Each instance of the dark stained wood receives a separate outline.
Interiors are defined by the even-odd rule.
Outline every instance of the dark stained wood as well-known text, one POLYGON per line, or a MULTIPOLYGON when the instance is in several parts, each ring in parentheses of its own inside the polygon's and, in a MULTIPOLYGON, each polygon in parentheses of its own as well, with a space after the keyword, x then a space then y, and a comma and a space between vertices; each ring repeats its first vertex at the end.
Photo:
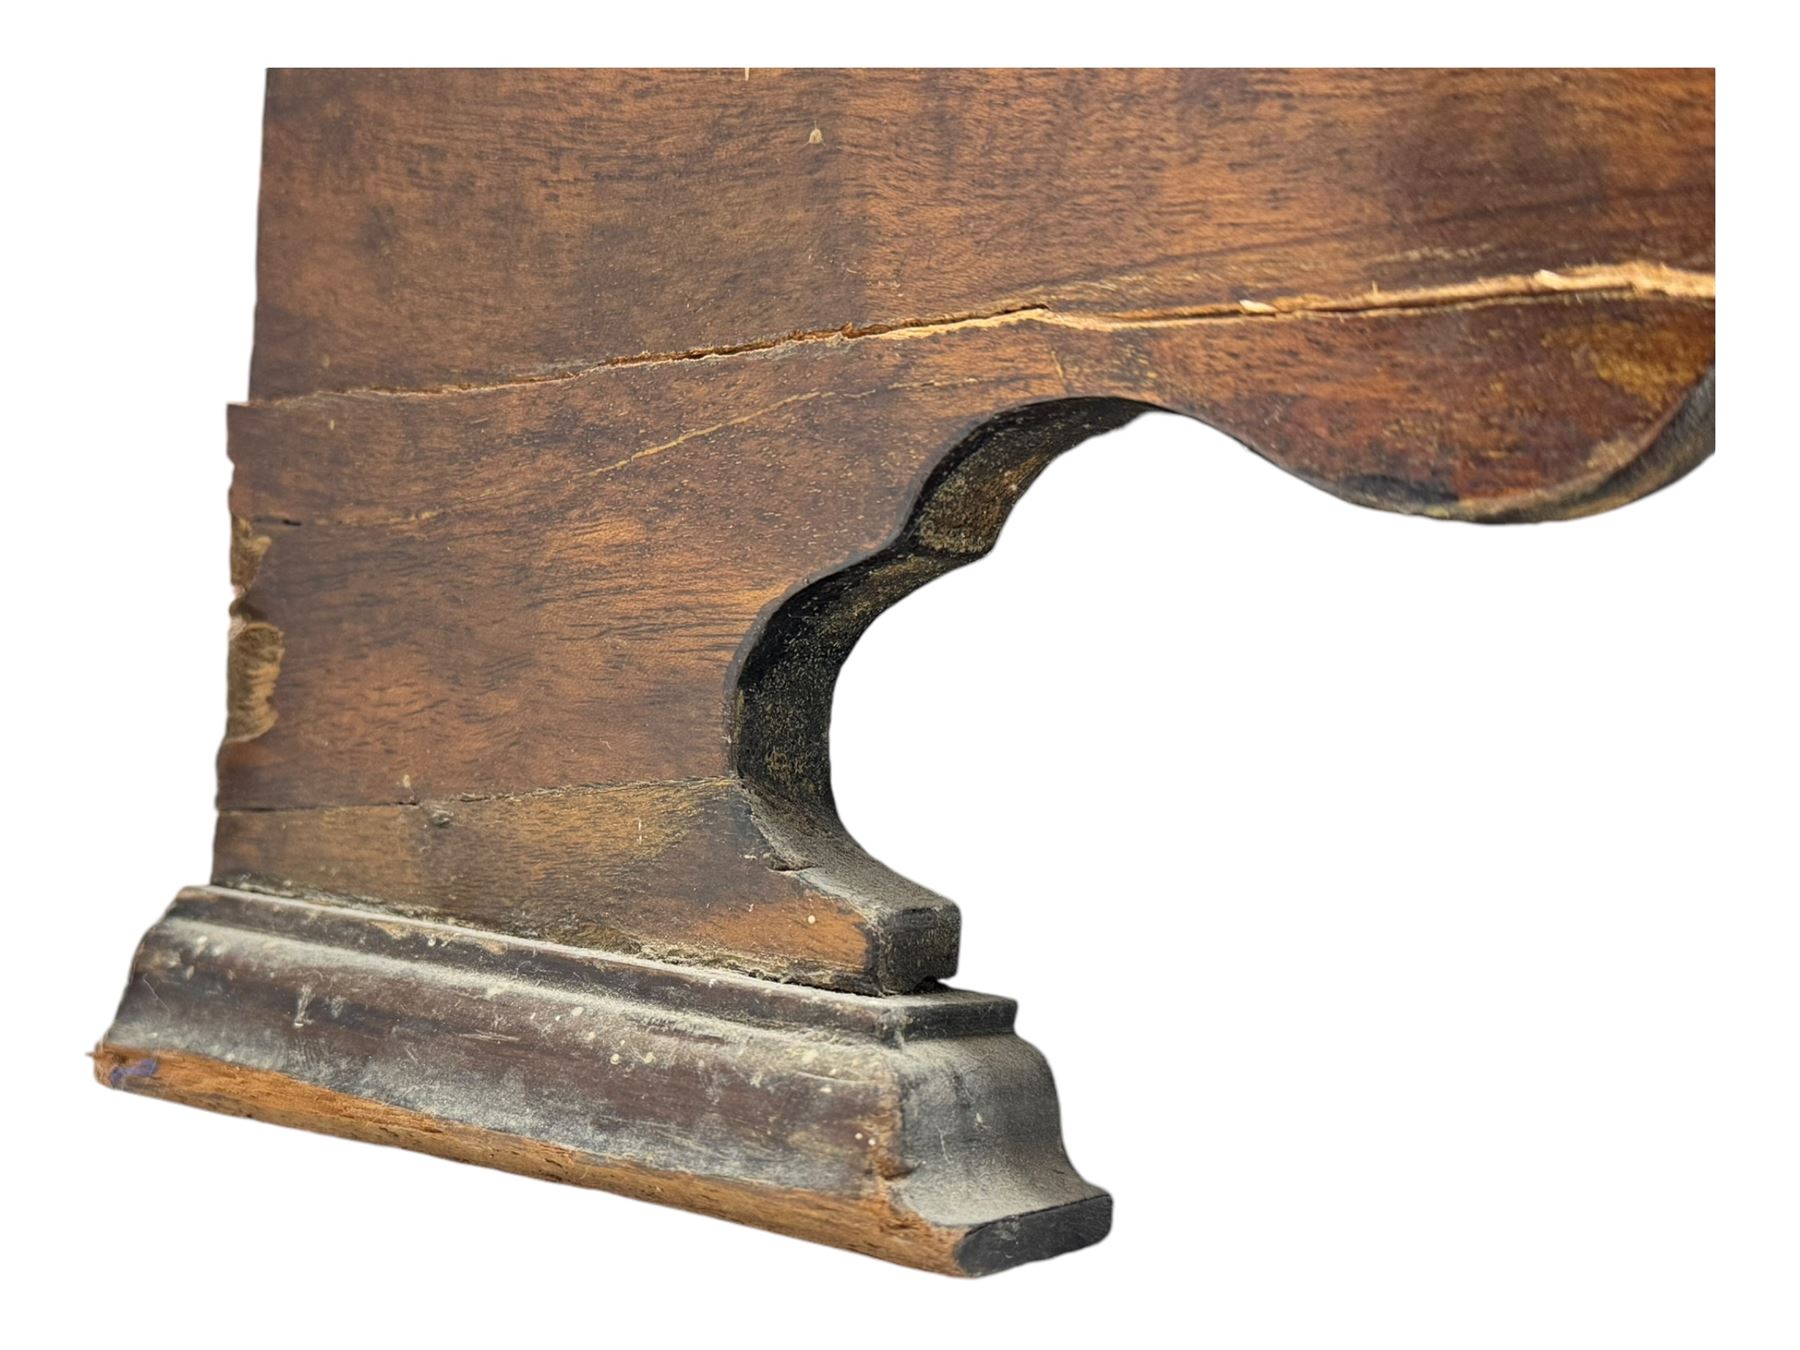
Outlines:
POLYGON ((328 894, 408 915, 437 918, 524 936, 680 961, 715 961, 723 951, 737 969, 829 987, 865 984, 846 972, 886 972, 902 983, 919 983, 914 971, 893 969, 897 960, 922 961, 946 973, 954 963, 957 915, 947 901, 914 887, 912 908, 933 921, 937 951, 895 950, 901 936, 883 930, 883 911, 869 899, 838 894, 778 850, 756 823, 748 792, 721 778, 686 782, 319 809, 220 812, 215 879, 289 895, 328 894))
MULTIPOLYGON (((862 563, 903 540, 929 477, 1011 406, 1159 406, 1203 418, 1309 482, 1366 505, 1445 516, 1539 518, 1607 505, 1607 486, 1645 459, 1712 361, 1711 305, 1675 291, 1700 284, 1629 273, 1587 290, 1418 299, 1391 307, 1102 323, 1040 316, 805 342, 716 360, 643 363, 557 380, 432 396, 323 395, 233 410, 234 509, 261 556, 241 606, 254 658, 279 636, 279 672, 253 666, 266 704, 222 750, 218 881, 362 897, 468 922, 849 987, 909 988, 954 970, 954 910, 895 878, 871 890, 802 865, 831 845, 771 836, 742 790, 736 673, 774 614, 809 584, 862 563), (909 946, 922 960, 881 965, 873 911, 898 908, 937 933, 909 946), (816 930, 802 943, 782 928, 799 918, 816 930)), ((996 486, 974 535, 937 555, 979 556, 1016 495, 996 486)), ((1679 473, 1702 447, 1691 443, 1661 471, 1679 473)), ((757 782, 772 809, 788 795, 757 782)))
MULTIPOLYGON (((438 975, 390 971, 360 1031, 281 1029, 276 1007, 299 997, 354 1000, 367 952, 389 923, 516 955, 506 986, 530 1013, 552 949, 617 976, 626 957, 826 1003, 855 995, 954 1001, 958 909, 866 856, 845 833, 831 800, 828 729, 836 672, 872 618, 919 585, 988 551, 1013 504, 1057 454, 1150 408, 1203 420, 1302 481, 1363 507, 1475 522, 1558 520, 1612 508, 1676 480, 1711 452, 1714 434, 1713 75, 1705 71, 306 72, 269 78, 252 399, 230 412, 233 620, 213 881, 227 890, 196 893, 146 941, 139 976, 195 924, 257 929, 319 915, 314 969, 245 967, 161 1023, 130 993, 102 1067, 127 1087, 658 1195, 943 1269, 1000 1262, 960 1244, 1036 1226, 1026 1257, 1098 1237, 1093 1205, 1038 1225, 1041 1154, 1017 1165, 992 1213, 958 1210, 964 1160, 946 1155, 910 1191, 937 1195, 919 1246, 856 1234, 913 1224, 863 1177, 781 1179, 734 1154, 662 1169, 650 1144, 557 1132, 537 1108, 497 1118, 495 1084, 524 1062, 548 1085, 574 1051, 546 1029, 467 1047, 453 1109, 425 1108, 413 1069, 376 1082, 350 1074, 452 963, 436 946, 413 957, 438 975), (807 1218, 776 1193, 830 1197, 831 1219, 807 1218)), ((929 1119, 974 1078, 1031 1054, 997 1030, 970 1062, 908 1061, 902 1074, 929 1119)), ((992 1093, 1040 1146, 1055 1108, 1046 1077, 992 1093)), ((766 1049, 777 1058, 816 1033, 804 1003, 766 1049)), ((649 1014, 636 987, 615 997, 620 1024, 649 1014)), ((786 1129, 813 1121, 795 1097, 772 1108, 786 1129)), ((176 967, 218 973, 219 951, 176 967)))
POLYGON ((1012 1001, 959 992, 875 1000, 497 938, 458 929, 208 888, 185 892, 140 947, 117 1019, 95 1057, 96 1077, 112 1088, 618 1192, 821 1241, 947 1274, 979 1275, 1098 1241, 1110 1224, 1110 1198, 1074 1173, 1061 1146, 1054 1093, 1042 1057, 1011 1034, 1012 1001))
POLYGON ((710 72, 274 72, 269 83, 254 393, 260 398, 335 388, 426 388, 544 376, 614 359, 771 343, 798 333, 912 324, 1038 306, 1092 314, 1159 312, 1302 294, 1344 296, 1637 260, 1711 271, 1713 75, 1688 71, 728 71, 710 72))

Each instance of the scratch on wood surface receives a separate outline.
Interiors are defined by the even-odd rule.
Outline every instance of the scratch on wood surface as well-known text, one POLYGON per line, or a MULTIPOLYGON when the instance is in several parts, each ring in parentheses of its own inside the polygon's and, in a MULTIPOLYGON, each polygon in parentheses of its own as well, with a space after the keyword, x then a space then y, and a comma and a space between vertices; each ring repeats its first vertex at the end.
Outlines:
POLYGON ((1086 331, 1127 331, 1220 322, 1289 321, 1319 316, 1401 314, 1439 308, 1536 301, 1577 294, 1600 294, 1631 298, 1665 298, 1711 303, 1716 295, 1715 276, 1644 260, 1560 270, 1542 269, 1529 273, 1395 291, 1370 290, 1349 296, 1296 295, 1266 299, 1246 297, 1182 309, 1106 313, 1066 310, 1040 303, 887 324, 802 331, 735 344, 619 357, 573 369, 522 375, 503 380, 409 388, 369 386, 317 391, 252 401, 248 406, 279 406, 318 399, 356 397, 442 398, 580 379, 607 369, 663 363, 716 360, 817 343, 844 344, 868 340, 909 340, 956 332, 1031 323, 1086 331))
POLYGON ((270 814, 401 808, 428 813, 449 806, 462 806, 493 802, 522 802, 534 800, 651 792, 701 791, 711 788, 728 788, 738 783, 734 777, 718 775, 672 779, 644 780, 621 783, 576 783, 511 792, 467 793, 450 794, 426 799, 395 799, 356 803, 334 802, 306 803, 276 806, 236 805, 221 809, 221 814, 270 814))
MULTIPOLYGON (((1006 377, 971 376, 955 380, 923 380, 882 384, 861 391, 815 390, 783 398, 763 408, 688 431, 669 440, 639 449, 618 459, 571 474, 570 482, 600 477, 678 447, 764 418, 788 406, 816 400, 859 400, 889 393, 986 383, 1000 385, 1006 377)), ((454 506, 412 512, 356 514, 302 519, 291 516, 257 516, 240 520, 246 526, 277 525, 290 528, 384 528, 412 526, 521 498, 519 491, 469 492, 454 506)))
POLYGON ((619 470, 633 463, 699 439, 762 419, 786 407, 821 399, 858 400, 886 393, 967 384, 972 380, 955 381, 917 381, 882 385, 862 391, 816 390, 786 397, 762 408, 686 432, 670 440, 640 449, 613 462, 586 471, 581 477, 595 477, 619 470))
POLYGON ((763 408, 684 433, 670 440, 640 449, 613 462, 588 470, 584 476, 597 476, 615 471, 637 461, 659 454, 693 440, 700 439, 731 428, 758 420, 790 405, 806 402, 829 395, 830 391, 812 391, 781 399, 763 408))

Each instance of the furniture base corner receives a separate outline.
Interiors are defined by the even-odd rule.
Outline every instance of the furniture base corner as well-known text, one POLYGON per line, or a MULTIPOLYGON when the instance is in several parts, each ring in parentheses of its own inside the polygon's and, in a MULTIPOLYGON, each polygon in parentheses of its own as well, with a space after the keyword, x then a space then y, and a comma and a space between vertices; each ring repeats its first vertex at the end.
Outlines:
POLYGON ((1011 1001, 952 989, 883 999, 787 985, 320 904, 209 887, 185 891, 141 944, 117 1019, 95 1053, 95 1076, 114 1089, 655 1201, 944 1273, 978 1276, 1087 1246, 1107 1234, 1112 1200, 1075 1174, 1062 1148, 1054 1088, 1041 1055, 1013 1034, 1011 1001))

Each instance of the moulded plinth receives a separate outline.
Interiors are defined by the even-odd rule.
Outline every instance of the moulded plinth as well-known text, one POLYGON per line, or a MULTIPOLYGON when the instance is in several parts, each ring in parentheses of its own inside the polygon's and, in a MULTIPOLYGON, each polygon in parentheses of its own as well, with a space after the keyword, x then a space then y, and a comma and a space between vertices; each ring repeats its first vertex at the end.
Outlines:
POLYGON ((141 944, 118 1016, 95 1055, 98 1077, 124 1091, 619 1192, 947 1273, 978 1275, 1085 1246, 1107 1234, 1112 1200, 1076 1174, 1063 1151, 1054 1086, 1042 1056, 1012 1033, 1012 1001, 948 988, 905 997, 863 997, 517 939, 457 927, 216 888, 185 890, 141 944))

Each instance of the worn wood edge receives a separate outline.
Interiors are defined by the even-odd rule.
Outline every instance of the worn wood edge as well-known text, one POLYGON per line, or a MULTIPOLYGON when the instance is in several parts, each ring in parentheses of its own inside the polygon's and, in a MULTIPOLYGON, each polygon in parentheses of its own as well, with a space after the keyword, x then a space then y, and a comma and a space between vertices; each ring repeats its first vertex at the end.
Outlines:
POLYGON ((981 1275, 1097 1242, 1110 1227, 1111 1198, 1078 1177, 1063 1151, 1053 1085, 1040 1055, 1010 1032, 1012 1001, 947 990, 912 997, 868 998, 691 969, 212 888, 185 891, 140 946, 117 1018, 95 1053, 96 1076, 108 1086, 222 1112, 624 1194, 944 1273, 981 1275))
POLYGON ((101 1084, 130 1093, 356 1141, 404 1148, 443 1158, 542 1179, 607 1191, 857 1252, 928 1271, 958 1275, 976 1273, 965 1269, 955 1254, 970 1230, 940 1228, 887 1202, 885 1195, 861 1200, 652 1170, 603 1160, 575 1149, 470 1126, 316 1086, 277 1072, 238 1065, 193 1054, 102 1042, 93 1053, 94 1075, 101 1084))
POLYGON ((1473 518, 1476 523, 1495 524, 1530 523, 1578 519, 1610 511, 1658 492, 1685 477, 1716 452, 1716 368, 1711 368, 1670 411, 1639 452, 1599 483, 1540 504, 1512 508, 1473 518))
POLYGON ((451 924, 462 928, 860 993, 907 992, 954 974, 959 917, 952 901, 900 878, 873 889, 850 886, 771 836, 748 787, 734 776, 678 783, 564 787, 478 799, 425 799, 412 803, 219 811, 215 832, 213 886, 451 924), (454 873, 461 903, 448 905, 432 888, 442 874, 454 873))
POLYGON ((350 906, 337 902, 206 884, 182 889, 149 935, 172 923, 305 942, 326 952, 355 952, 359 957, 425 964, 442 975, 457 972, 482 980, 530 980, 535 986, 617 997, 675 1013, 762 1026, 807 1026, 823 1033, 891 1045, 949 1037, 1003 1034, 1012 1029, 1017 1004, 1010 998, 938 985, 922 993, 892 992, 880 997, 757 976, 716 966, 702 966, 537 939, 420 916, 350 906))
POLYGON ((729 674, 731 770, 751 796, 754 818, 776 853, 807 860, 802 873, 822 888, 854 897, 879 914, 884 987, 897 991, 929 965, 909 953, 907 939, 932 954, 930 935, 908 932, 901 921, 910 906, 921 915, 920 928, 949 928, 952 972, 960 920, 955 908, 925 909, 916 899, 930 894, 861 849, 839 818, 831 782, 829 732, 836 682, 856 643, 880 615, 929 582, 988 556, 1015 504, 1057 457, 1092 437, 1120 428, 1153 406, 1128 398, 1086 397, 1035 401, 987 416, 936 458, 914 490, 908 516, 895 536, 876 552, 797 588, 768 609, 737 651, 729 674))
POLYGON ((577 1150, 459 1124, 323 1088, 281 1074, 178 1052, 155 1052, 104 1041, 92 1053, 94 1077, 101 1085, 141 1096, 354 1141, 403 1148, 450 1160, 659 1204, 853 1252, 932 1273, 974 1278, 1076 1250, 1102 1240, 1110 1230, 1113 1201, 1105 1194, 1005 1219, 963 1227, 939 1227, 881 1197, 864 1201, 607 1163, 577 1150))

